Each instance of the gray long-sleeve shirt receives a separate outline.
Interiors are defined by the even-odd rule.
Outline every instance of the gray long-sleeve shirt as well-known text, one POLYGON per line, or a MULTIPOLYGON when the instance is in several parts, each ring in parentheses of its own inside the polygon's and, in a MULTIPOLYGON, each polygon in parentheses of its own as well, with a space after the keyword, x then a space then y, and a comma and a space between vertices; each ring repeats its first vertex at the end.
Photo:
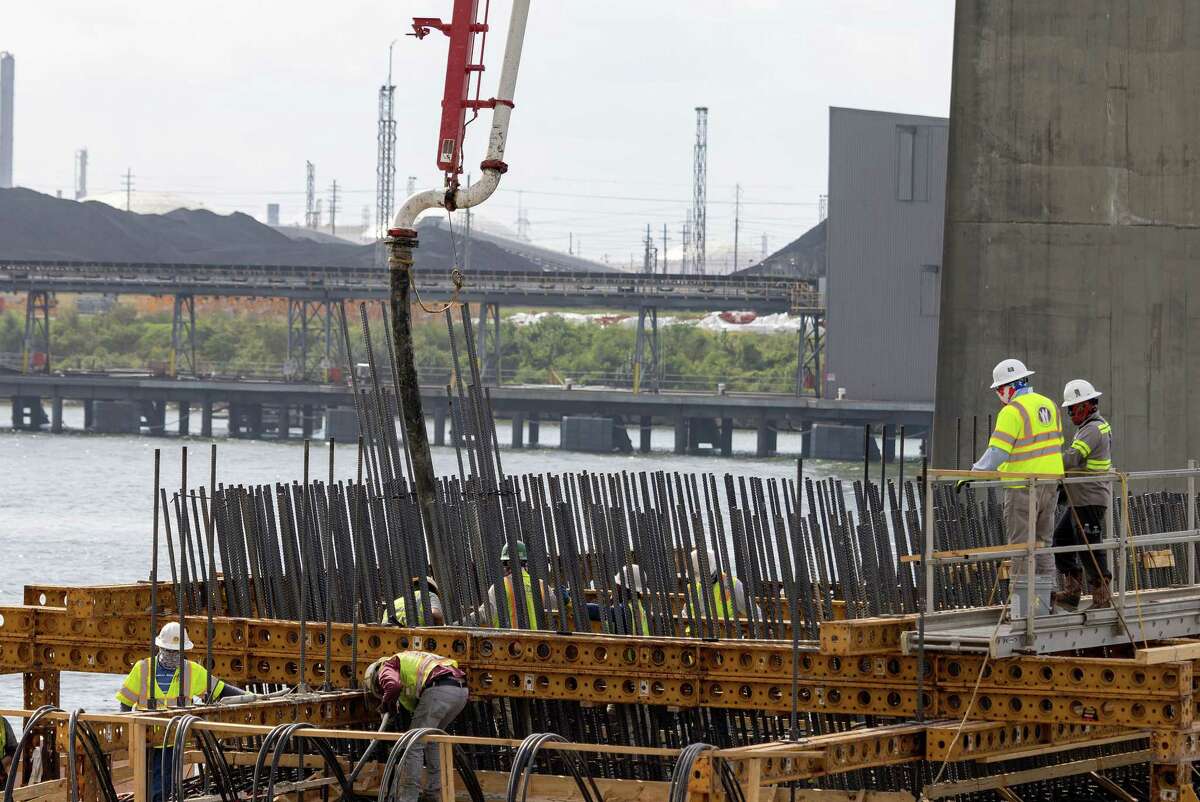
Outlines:
MULTIPOLYGON (((1111 425, 1097 413, 1093 413, 1076 431, 1073 441, 1063 452, 1064 467, 1068 474, 1086 472, 1106 473, 1112 470, 1111 425)), ((1072 506, 1109 506, 1111 502, 1111 486, 1106 482, 1086 482, 1067 486, 1068 495, 1072 506)))

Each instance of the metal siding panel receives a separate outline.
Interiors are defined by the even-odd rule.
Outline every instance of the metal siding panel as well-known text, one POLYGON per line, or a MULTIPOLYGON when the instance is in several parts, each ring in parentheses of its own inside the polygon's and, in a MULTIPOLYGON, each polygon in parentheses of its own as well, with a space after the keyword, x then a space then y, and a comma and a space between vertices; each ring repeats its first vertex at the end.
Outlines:
POLYGON ((833 108, 830 112, 829 218, 827 252, 829 336, 828 364, 837 377, 828 390, 846 386, 849 397, 872 400, 931 401, 934 393, 937 317, 921 314, 921 270, 923 265, 940 264, 945 192, 946 123, 943 119, 833 108), (897 126, 918 126, 915 197, 928 197, 927 201, 896 200, 897 126))

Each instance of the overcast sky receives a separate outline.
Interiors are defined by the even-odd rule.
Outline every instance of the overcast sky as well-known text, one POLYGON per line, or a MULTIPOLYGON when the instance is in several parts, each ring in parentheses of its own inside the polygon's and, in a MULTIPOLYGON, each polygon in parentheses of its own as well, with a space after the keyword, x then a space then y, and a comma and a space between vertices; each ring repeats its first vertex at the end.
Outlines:
MULTIPOLYGON (((627 264, 650 222, 660 245, 665 222, 673 260, 690 200, 696 105, 709 108, 709 253, 733 243, 734 184, 742 184, 741 265, 759 259, 764 232, 773 251, 818 221, 818 198, 826 189, 829 106, 844 106, 943 116, 949 111, 953 0, 590 0, 533 0, 507 153, 510 172, 479 214, 514 229, 520 201, 534 242, 566 251, 572 233, 585 257, 627 264)), ((403 196, 409 174, 423 187, 440 185, 435 153, 447 40, 437 33, 421 41, 405 35, 413 15, 450 17, 450 0, 360 0, 268 2, 261 0, 41 0, 7 4, 0 27, 0 48, 16 56, 15 183, 71 198, 75 150, 89 149, 91 193, 117 190, 126 167, 132 169, 134 190, 171 191, 220 212, 242 210, 264 220, 267 202, 280 202, 284 223, 303 221, 305 160, 315 162, 321 197, 336 178, 344 196, 342 218, 358 223, 364 206, 375 207, 377 90, 386 77, 388 44, 396 37, 397 196, 403 196)), ((510 0, 493 0, 483 95, 491 96, 498 76, 510 0)), ((488 119, 468 130, 467 165, 480 161, 488 119)))

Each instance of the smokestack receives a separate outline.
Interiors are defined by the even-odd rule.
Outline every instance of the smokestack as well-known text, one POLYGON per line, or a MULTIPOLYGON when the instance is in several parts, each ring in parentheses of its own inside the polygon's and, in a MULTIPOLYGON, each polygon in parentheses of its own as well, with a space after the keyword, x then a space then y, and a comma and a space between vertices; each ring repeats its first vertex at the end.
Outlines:
POLYGON ((9 52, 0 52, 0 188, 9 188, 13 186, 13 121, 15 60, 9 52))

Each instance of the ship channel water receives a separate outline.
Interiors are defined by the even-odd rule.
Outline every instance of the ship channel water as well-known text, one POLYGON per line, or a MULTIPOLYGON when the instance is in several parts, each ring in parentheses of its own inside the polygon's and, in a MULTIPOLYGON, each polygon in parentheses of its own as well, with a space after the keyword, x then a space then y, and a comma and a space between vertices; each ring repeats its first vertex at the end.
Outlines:
MULTIPOLYGON (((153 450, 162 449, 162 480, 167 489, 179 487, 182 445, 189 448, 189 485, 208 484, 210 443, 217 443, 217 480, 226 484, 270 484, 301 479, 303 444, 299 438, 283 441, 231 439, 224 437, 224 419, 214 419, 214 439, 84 434, 82 406, 66 405, 64 411, 65 434, 16 432, 6 427, 11 417, 7 401, 0 408, 0 546, 0 604, 21 604, 24 584, 108 584, 146 580, 149 575, 153 506, 153 450)), ((508 474, 582 472, 667 471, 795 478, 797 466, 795 456, 755 459, 755 431, 738 429, 733 436, 733 457, 673 455, 673 429, 654 428, 651 454, 590 454, 559 450, 558 425, 542 422, 539 448, 518 450, 504 447, 510 440, 508 421, 498 421, 497 432, 504 469, 508 474)), ((121 678, 109 675, 63 672, 61 678, 62 707, 96 712, 115 709, 114 695, 121 678)), ((861 477, 862 463, 805 460, 805 477, 861 477)), ((21 707, 21 675, 0 675, 0 707, 21 707)), ((336 448, 335 475, 341 479, 354 478, 356 449, 349 445, 336 448)), ((314 478, 327 476, 327 450, 318 430, 311 445, 311 471, 314 478)), ((458 471, 453 447, 433 447, 433 462, 438 475, 458 471)), ((778 447, 785 456, 800 453, 800 434, 780 431, 778 447)), ((904 452, 916 455, 918 442, 909 440, 904 452)), ((199 431, 199 413, 190 420, 191 432, 199 431)), ((909 477, 916 468, 910 459, 904 471, 909 477)), ((879 464, 872 463, 872 478, 878 477, 879 464)), ((888 476, 894 476, 898 466, 888 465, 888 476)), ((176 429, 168 415, 168 430, 176 429)))

